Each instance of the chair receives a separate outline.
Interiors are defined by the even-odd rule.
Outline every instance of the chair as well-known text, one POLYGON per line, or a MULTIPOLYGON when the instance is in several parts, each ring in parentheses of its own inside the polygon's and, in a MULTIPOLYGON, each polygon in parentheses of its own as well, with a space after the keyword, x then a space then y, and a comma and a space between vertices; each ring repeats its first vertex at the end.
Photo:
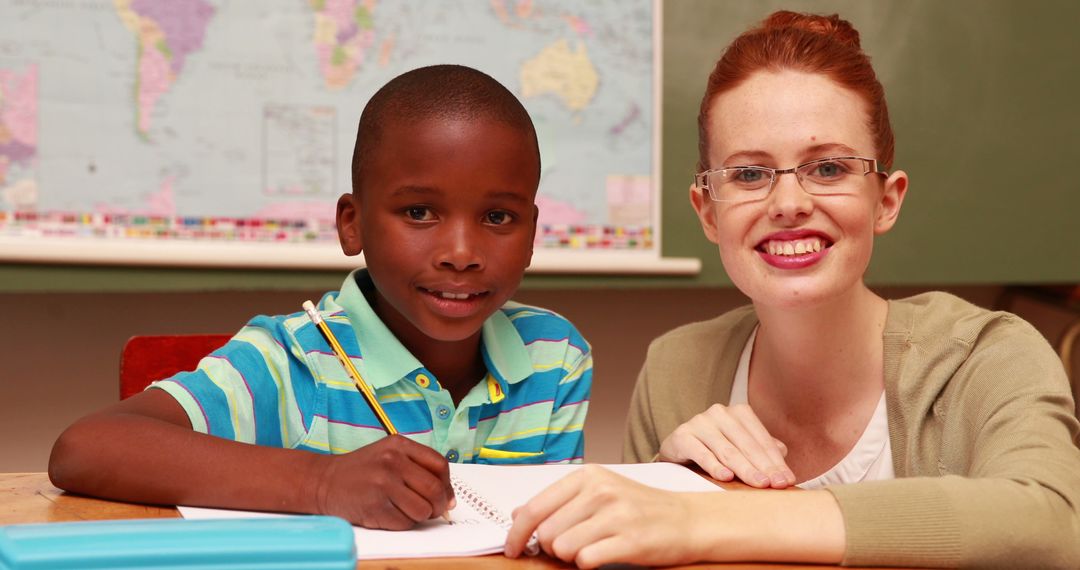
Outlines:
POLYGON ((120 400, 125 399, 141 391, 152 382, 169 377, 178 372, 194 370, 199 360, 214 350, 224 345, 231 337, 226 334, 194 334, 190 335, 170 335, 136 336, 130 337, 123 347, 120 362, 120 400))

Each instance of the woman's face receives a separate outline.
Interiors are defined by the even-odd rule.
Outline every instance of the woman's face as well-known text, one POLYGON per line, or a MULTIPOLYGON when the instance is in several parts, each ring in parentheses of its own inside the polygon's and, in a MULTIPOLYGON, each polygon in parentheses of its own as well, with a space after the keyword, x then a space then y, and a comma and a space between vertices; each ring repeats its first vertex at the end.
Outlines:
MULTIPOLYGON (((896 220, 907 185, 907 176, 900 171, 887 178, 873 173, 857 179, 858 190, 849 194, 812 195, 805 192, 795 174, 779 174, 766 198, 751 202, 714 202, 699 189, 691 186, 691 199, 708 239, 718 245, 723 265, 735 285, 756 303, 798 309, 838 298, 862 286, 862 277, 870 261, 874 236, 888 231, 896 220)), ((876 158, 865 104, 859 96, 824 76, 793 71, 761 72, 754 74, 741 85, 714 98, 710 112, 708 168, 755 165, 784 170, 820 158, 850 156, 876 158)))

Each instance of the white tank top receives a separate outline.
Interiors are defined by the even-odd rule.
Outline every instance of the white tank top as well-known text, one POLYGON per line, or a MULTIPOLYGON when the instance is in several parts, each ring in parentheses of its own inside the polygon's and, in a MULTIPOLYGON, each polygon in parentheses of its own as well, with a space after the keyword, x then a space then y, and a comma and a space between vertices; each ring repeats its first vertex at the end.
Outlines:
MULTIPOLYGON (((805 489, 814 489, 832 485, 868 481, 894 479, 895 475, 893 468, 887 418, 885 396, 883 392, 875 410, 863 433, 848 454, 835 465, 820 475, 797 485, 805 489)), ((748 376, 753 346, 757 331, 756 326, 741 354, 735 374, 729 405, 748 403, 748 376)))

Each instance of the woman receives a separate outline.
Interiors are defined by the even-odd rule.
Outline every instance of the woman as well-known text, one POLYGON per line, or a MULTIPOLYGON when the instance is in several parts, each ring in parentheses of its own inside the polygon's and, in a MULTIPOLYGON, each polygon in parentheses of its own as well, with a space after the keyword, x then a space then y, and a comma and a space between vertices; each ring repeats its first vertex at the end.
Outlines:
POLYGON ((516 556, 534 531, 547 553, 587 568, 613 562, 672 564, 703 560, 776 560, 867 565, 1080 567, 1080 448, 1070 389, 1058 359, 1037 331, 1013 315, 988 312, 942 292, 887 302, 863 284, 875 236, 889 231, 897 220, 908 186, 907 174, 892 167, 893 139, 883 92, 850 24, 840 18, 778 12, 731 43, 709 78, 699 117, 700 164, 689 196, 708 239, 717 244, 727 275, 754 303, 711 320, 676 329, 653 342, 634 393, 624 456, 627 461, 662 460, 697 464, 718 480, 737 478, 753 486, 781 488, 796 484, 809 490, 794 493, 740 492, 677 495, 645 488, 598 468, 585 469, 546 490, 516 512, 506 554, 516 556))

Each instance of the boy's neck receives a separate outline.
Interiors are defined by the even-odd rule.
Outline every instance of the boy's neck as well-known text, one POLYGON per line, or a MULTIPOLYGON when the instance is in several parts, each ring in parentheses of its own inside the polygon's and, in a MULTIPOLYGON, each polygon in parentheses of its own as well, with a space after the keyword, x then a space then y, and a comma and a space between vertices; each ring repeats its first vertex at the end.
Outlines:
POLYGON ((441 387, 449 392, 455 404, 460 403, 462 399, 488 372, 482 357, 480 347, 480 333, 464 341, 450 342, 431 341, 427 346, 418 348, 408 347, 412 352, 437 379, 441 387))
POLYGON ((455 341, 445 341, 434 339, 394 312, 385 310, 375 290, 361 288, 370 306, 391 332, 406 349, 429 371, 433 374, 443 389, 449 391, 456 405, 487 373, 487 368, 481 353, 482 330, 464 339, 455 341))

